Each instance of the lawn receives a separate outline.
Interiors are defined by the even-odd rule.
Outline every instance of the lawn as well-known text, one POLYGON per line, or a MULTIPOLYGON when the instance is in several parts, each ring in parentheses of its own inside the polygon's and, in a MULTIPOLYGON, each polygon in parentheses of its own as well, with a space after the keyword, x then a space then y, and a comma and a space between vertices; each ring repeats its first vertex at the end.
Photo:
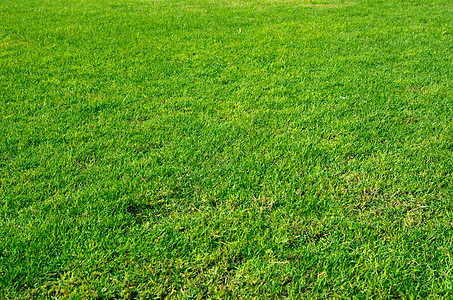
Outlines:
POLYGON ((449 0, 79 0, 1 0, 0 5, 0 298, 13 299, 374 299, 453 299, 453 2, 449 0))

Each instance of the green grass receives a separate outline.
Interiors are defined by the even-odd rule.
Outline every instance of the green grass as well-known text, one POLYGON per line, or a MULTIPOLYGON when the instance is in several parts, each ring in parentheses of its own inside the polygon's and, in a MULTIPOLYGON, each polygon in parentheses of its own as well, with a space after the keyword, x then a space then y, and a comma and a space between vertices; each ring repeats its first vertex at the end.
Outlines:
POLYGON ((101 299, 207 298, 236 299, 388 299, 452 299, 453 291, 453 3, 449 0, 411 1, 343 0, 4 0, 0 2, 0 297, 10 299, 72 298, 101 299))

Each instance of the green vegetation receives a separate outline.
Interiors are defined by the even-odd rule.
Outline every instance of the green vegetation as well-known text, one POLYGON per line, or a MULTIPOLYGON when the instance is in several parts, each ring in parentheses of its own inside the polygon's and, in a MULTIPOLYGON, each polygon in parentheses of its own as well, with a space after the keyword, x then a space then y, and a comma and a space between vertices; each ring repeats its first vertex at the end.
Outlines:
POLYGON ((146 299, 163 298, 278 299, 453 298, 453 3, 449 0, 359 0, 353 1, 331 0, 1 0, 0 5, 0 298, 146 299))

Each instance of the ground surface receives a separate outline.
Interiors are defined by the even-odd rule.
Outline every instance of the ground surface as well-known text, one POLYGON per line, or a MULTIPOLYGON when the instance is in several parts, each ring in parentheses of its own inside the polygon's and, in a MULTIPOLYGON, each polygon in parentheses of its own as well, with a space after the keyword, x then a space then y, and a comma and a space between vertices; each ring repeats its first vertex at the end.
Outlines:
POLYGON ((239 0, 1 0, 0 5, 0 297, 5 298, 233 298, 404 298, 453 298, 453 3, 449 0, 386 1, 370 0, 345 1, 335 0, 251 1, 239 0))

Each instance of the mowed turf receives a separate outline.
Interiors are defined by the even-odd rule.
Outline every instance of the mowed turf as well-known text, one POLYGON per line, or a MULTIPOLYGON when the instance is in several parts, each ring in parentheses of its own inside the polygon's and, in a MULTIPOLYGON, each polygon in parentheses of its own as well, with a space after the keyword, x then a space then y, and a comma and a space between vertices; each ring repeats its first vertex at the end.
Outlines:
POLYGON ((231 299, 388 299, 453 299, 453 3, 449 0, 380 1, 376 0, 261 0, 1 0, 0 5, 0 297, 10 299, 70 298, 75 299, 193 299, 208 298, 231 299))

